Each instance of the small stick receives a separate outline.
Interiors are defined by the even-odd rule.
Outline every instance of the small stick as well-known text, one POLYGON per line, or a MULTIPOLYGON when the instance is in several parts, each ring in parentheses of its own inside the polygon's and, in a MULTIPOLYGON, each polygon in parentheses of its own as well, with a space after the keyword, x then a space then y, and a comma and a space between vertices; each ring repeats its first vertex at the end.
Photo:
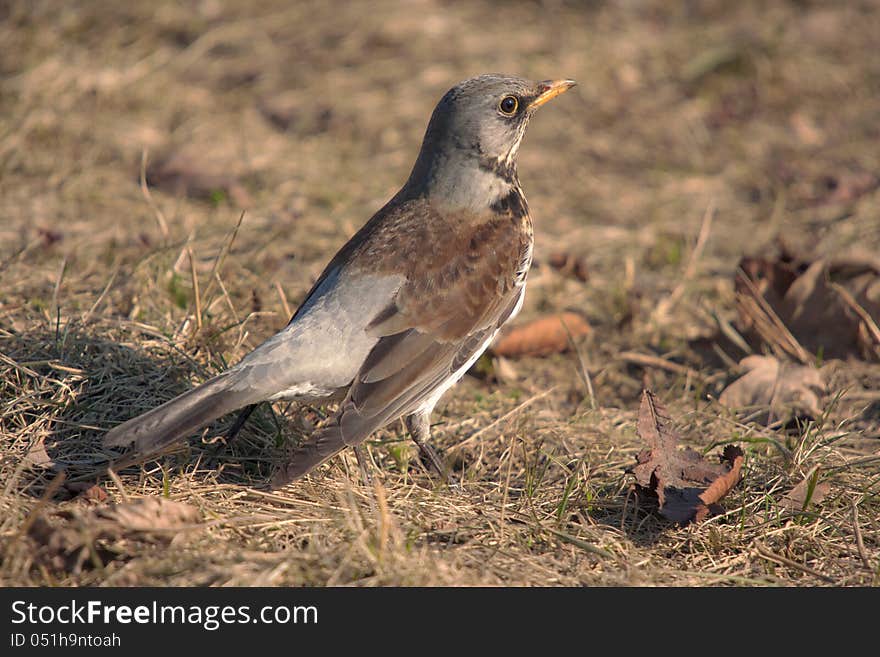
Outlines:
POLYGON ((499 522, 500 528, 500 535, 499 546, 503 543, 505 531, 505 523, 506 507, 507 503, 513 464, 514 450, 516 436, 512 434, 508 451, 508 466, 505 481, 499 522))
POLYGON ((787 558, 772 551, 765 547, 761 542, 755 541, 754 545, 758 554, 763 558, 781 565, 784 565, 811 575, 829 583, 835 583, 834 579, 809 567, 787 558))
POLYGON ((146 169, 148 158, 148 151, 145 147, 142 151, 140 178, 140 185, 143 196, 154 213, 157 222, 164 241, 167 242, 169 237, 169 231, 167 222, 163 213, 153 198, 149 190, 146 179, 146 169))
POLYGON ((878 346, 880 346, 880 328, 871 316, 856 300, 850 293, 850 292, 840 285, 832 282, 830 285, 841 298, 859 317, 865 325, 871 336, 878 346))
POLYGON ((215 281, 219 282, 219 272, 236 238, 245 216, 245 211, 242 211, 236 224, 225 240, 215 260, 209 280, 205 291, 204 298, 208 299, 213 291, 213 287, 215 281))
POLYGON ((619 358, 625 361, 636 364, 649 367, 654 367, 694 378, 704 382, 708 378, 696 370, 686 366, 652 355, 629 351, 625 351, 618 354, 619 358))
POLYGON ((60 471, 48 485, 44 492, 19 529, 18 535, 21 537, 25 536, 41 510, 45 507, 66 479, 66 475, 65 471, 60 471))
POLYGON ((292 313, 285 294, 280 282, 276 280, 274 284, 280 299, 285 314, 288 319, 292 317, 292 313))
POLYGON ((566 323, 562 315, 560 315, 560 322, 566 333, 568 342, 574 351, 579 363, 581 375, 590 398, 591 408, 595 411, 598 407, 589 371, 584 361, 579 347, 575 342, 573 336, 566 323))
POLYGON ((129 502, 129 496, 120 478, 112 466, 108 467, 106 473, 109 477, 114 483, 119 491, 122 498, 124 502, 129 502))
POLYGON ((196 316, 197 332, 201 331, 202 327, 202 313, 200 292, 193 251, 190 245, 186 245, 186 250, 189 260, 194 294, 195 314, 196 316))
POLYGON ((106 285, 92 306, 84 315, 81 323, 86 324, 104 299, 113 283, 121 267, 117 264, 106 285))
POLYGON ((764 336, 768 342, 775 343, 780 347, 806 365, 812 364, 813 360, 797 340, 760 292, 752 281, 742 268, 738 268, 735 277, 744 284, 750 294, 741 296, 749 300, 757 306, 758 310, 764 313, 763 319, 751 311, 752 318, 756 320, 762 319, 768 321, 782 336, 787 344, 783 343, 775 336, 764 336))
POLYGON ((852 498, 850 501, 853 518, 853 523, 858 553, 864 565, 869 571, 873 571, 870 561, 866 552, 859 524, 858 506, 852 498))
POLYGON ((703 216, 701 226, 694 249, 691 253, 680 280, 669 296, 659 302, 653 315, 657 319, 665 317, 678 301, 684 293, 686 284, 694 275, 696 271, 696 266, 701 256, 709 237, 715 212, 715 201, 713 197, 709 202, 703 216))

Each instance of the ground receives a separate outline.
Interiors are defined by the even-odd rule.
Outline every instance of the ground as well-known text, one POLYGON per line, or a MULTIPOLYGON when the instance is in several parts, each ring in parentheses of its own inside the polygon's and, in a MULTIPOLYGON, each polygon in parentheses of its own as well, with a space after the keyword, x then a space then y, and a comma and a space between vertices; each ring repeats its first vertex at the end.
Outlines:
POLYGON ((452 3, 436 0, 360 3, 195 0, 140 3, 20 1, 0 6, 0 447, 0 584, 32 585, 872 585, 880 581, 880 365, 854 357, 819 360, 829 385, 817 418, 766 426, 717 402, 745 354, 719 338, 719 327, 737 324, 733 276, 741 257, 775 252, 779 240, 819 254, 876 253, 880 245, 880 123, 879 3, 660 1, 452 3), (306 437, 324 410, 282 405, 259 412, 234 443, 221 440, 228 417, 168 456, 100 480, 109 500, 74 498, 109 455, 100 444, 103 431, 217 373, 283 326, 334 251, 394 193, 408 174, 433 105, 452 83, 482 72, 509 72, 536 79, 570 77, 580 84, 537 114, 520 151, 519 172, 535 220, 536 258, 520 323, 567 308, 584 314, 592 330, 565 354, 518 359, 504 378, 468 376, 437 406, 433 439, 460 484, 448 488, 423 469, 398 422, 368 441, 374 484, 362 484, 353 456, 339 457, 303 481, 271 493, 263 489, 285 444, 306 437), (635 432, 640 395, 647 385, 668 408, 684 444, 713 456, 727 442, 745 448, 744 480, 723 500, 723 514, 680 528, 635 497, 626 471, 644 445, 635 432), (154 495, 193 506, 196 518, 172 534, 87 535, 78 563, 44 557, 52 532, 111 503, 154 495), (829 487, 824 499, 800 513, 787 511, 781 497, 812 471, 829 487), (547 265, 557 251, 584 260, 586 283, 547 265))

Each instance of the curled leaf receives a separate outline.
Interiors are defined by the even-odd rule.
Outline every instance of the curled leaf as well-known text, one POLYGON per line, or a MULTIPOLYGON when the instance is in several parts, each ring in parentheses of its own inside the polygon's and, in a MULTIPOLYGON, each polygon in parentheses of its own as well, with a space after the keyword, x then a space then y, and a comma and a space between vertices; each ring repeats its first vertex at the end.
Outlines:
POLYGON ((46 450, 44 442, 44 436, 40 436, 29 448, 24 458, 27 463, 38 468, 48 468, 46 469, 56 468, 56 463, 49 455, 46 450))
POLYGON ((524 356, 544 356, 554 353, 561 353, 568 350, 572 340, 590 333, 592 329, 581 315, 573 312, 565 312, 560 314, 541 318, 520 326, 515 327, 503 333, 492 346, 492 350, 496 355, 510 358, 524 356))
POLYGON ((743 461, 743 452, 739 447, 728 445, 722 453, 719 464, 709 463, 697 452, 690 448, 678 449, 679 437, 671 426, 671 420, 663 406, 650 391, 644 390, 642 397, 637 430, 640 438, 648 445, 637 457, 637 463, 626 471, 635 476, 638 491, 658 500, 660 514, 671 521, 681 524, 703 520, 711 514, 721 510, 718 503, 740 480, 743 461))
POLYGON ((724 389, 719 398, 720 403, 733 409, 766 409, 767 413, 762 420, 768 423, 775 419, 787 419, 798 416, 819 417, 822 412, 821 396, 826 390, 820 371, 815 368, 781 361, 772 356, 757 356, 753 355, 745 358, 739 363, 746 373, 724 389))
POLYGON ((787 354, 806 364, 820 355, 824 358, 845 358, 853 356, 871 359, 880 359, 880 262, 875 257, 854 255, 832 258, 812 258, 796 255, 784 248, 777 258, 745 258, 741 260, 736 280, 737 303, 740 332, 755 345, 764 343, 780 354, 787 354))
POLYGON ((250 196, 237 175, 230 173, 230 167, 221 160, 194 148, 171 152, 164 157, 149 164, 146 171, 146 178, 149 185, 163 190, 171 194, 184 195, 205 200, 217 201, 223 198, 231 198, 238 206, 249 207, 252 203, 250 196))
POLYGON ((791 490, 782 497, 781 502, 782 507, 792 513, 799 513, 804 511, 811 505, 816 504, 820 504, 831 488, 829 482, 819 482, 819 468, 814 468, 791 490))
POLYGON ((121 541, 158 542, 168 543, 183 530, 199 526, 201 515, 197 509, 186 504, 160 498, 150 497, 107 506, 84 506, 38 515, 28 529, 28 536, 33 545, 35 561, 51 569, 75 574, 92 567, 100 567, 126 553, 117 546, 121 541))

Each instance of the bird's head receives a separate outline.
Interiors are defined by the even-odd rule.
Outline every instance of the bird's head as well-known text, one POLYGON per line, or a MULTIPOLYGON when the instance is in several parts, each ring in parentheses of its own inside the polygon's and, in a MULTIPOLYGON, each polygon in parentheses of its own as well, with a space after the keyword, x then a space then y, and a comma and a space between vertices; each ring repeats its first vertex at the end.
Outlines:
POLYGON ((492 74, 480 76, 461 82, 446 93, 435 108, 428 126, 419 156, 407 186, 430 196, 441 196, 456 204, 477 208, 495 200, 492 196, 502 193, 516 178, 516 156, 527 125, 533 113, 547 102, 571 88, 576 83, 571 80, 551 80, 536 82, 513 76, 492 74))

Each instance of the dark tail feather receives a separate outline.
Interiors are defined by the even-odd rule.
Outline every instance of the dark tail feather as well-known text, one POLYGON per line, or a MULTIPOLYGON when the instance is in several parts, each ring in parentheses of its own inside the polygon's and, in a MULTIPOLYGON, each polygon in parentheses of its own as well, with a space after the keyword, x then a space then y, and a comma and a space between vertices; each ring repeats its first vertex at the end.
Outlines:
POLYGON ((194 432, 213 420, 255 401, 252 390, 230 390, 231 386, 238 380, 237 372, 224 373, 146 413, 129 420, 114 428, 105 435, 104 445, 108 447, 121 447, 133 444, 132 454, 144 456, 157 452, 194 432))
POLYGON ((359 445, 374 431, 389 421, 388 414, 363 416, 351 400, 346 400, 342 405, 336 417, 326 426, 319 430, 316 436, 294 450, 287 462, 283 464, 272 480, 272 488, 278 488, 304 476, 327 460, 339 453, 346 447, 359 445))
POLYGON ((318 434, 302 445, 296 448, 288 461, 284 463, 272 479, 271 486, 274 490, 304 476, 323 463, 340 452, 349 445, 343 440, 342 434, 337 425, 333 424, 320 430, 318 434))

